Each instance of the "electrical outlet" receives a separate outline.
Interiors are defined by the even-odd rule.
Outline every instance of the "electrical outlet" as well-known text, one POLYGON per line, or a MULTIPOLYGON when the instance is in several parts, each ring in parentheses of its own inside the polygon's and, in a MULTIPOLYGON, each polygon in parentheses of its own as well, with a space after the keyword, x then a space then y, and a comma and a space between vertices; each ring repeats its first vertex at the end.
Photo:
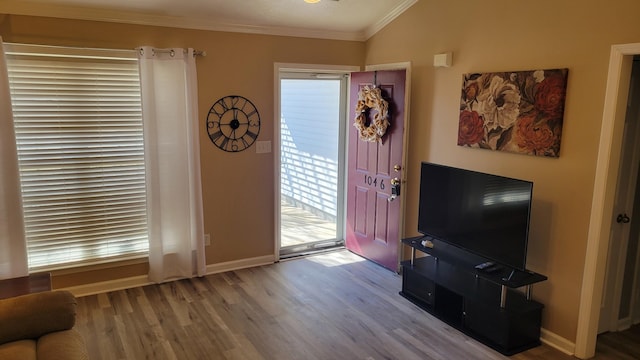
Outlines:
POLYGON ((205 246, 210 246, 211 244, 211 239, 210 234, 205 234, 204 238, 205 244, 205 246))

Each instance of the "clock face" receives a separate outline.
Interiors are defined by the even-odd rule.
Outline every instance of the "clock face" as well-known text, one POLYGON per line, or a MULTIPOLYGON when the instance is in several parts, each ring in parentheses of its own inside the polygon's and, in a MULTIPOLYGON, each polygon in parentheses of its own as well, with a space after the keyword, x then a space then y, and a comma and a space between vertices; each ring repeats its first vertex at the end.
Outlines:
POLYGON ((247 149, 254 143, 258 136, 260 129, 260 117, 258 112, 254 105, 247 99, 241 96, 226 96, 215 102, 209 111, 207 118, 207 130, 210 140, 219 148, 228 152, 238 152, 247 149))

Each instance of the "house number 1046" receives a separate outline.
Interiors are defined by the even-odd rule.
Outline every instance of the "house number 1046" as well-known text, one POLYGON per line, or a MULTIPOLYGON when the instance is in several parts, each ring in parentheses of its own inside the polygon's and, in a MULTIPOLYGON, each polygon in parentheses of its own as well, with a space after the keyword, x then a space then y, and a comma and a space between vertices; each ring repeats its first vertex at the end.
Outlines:
POLYGON ((364 183, 369 186, 378 187, 382 190, 386 189, 385 188, 384 180, 373 177, 369 175, 365 174, 364 177, 364 183))

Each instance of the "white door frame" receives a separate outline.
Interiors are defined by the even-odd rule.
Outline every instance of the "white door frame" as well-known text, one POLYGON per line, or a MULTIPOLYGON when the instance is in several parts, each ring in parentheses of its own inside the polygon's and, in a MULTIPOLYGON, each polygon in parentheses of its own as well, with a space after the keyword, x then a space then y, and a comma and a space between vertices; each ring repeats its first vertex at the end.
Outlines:
MULTIPOLYGON (((632 323, 631 316, 621 319, 619 317, 621 306, 625 270, 627 266, 627 255, 631 230, 631 224, 612 224, 609 249, 603 294, 602 306, 598 328, 598 334, 607 331, 620 331, 629 327, 632 323)), ((633 209, 637 182, 638 166, 640 159, 640 126, 637 119, 628 120, 629 115, 637 115, 637 113, 630 114, 626 112, 622 144, 620 169, 618 175, 613 215, 625 213, 634 218, 633 209)), ((640 78, 640 74, 634 74, 639 78, 635 79, 631 78, 635 83, 630 83, 629 90, 629 96, 635 96, 635 102, 640 102, 640 87, 636 85, 640 78)), ((633 290, 632 299, 635 292, 633 290)))
POLYGON ((583 277, 579 310, 575 348, 575 356, 584 359, 594 356, 597 337, 600 307, 602 299, 607 257, 617 181, 626 111, 626 106, 633 55, 640 55, 640 43, 612 45, 611 50, 602 121, 598 155, 596 169, 583 277))
POLYGON ((281 128, 280 119, 281 115, 280 82, 280 74, 286 72, 337 74, 349 73, 361 70, 359 66, 337 65, 307 64, 287 63, 274 63, 274 109, 273 124, 274 128, 273 141, 274 181, 274 257, 276 262, 280 260, 281 232, 280 226, 281 220, 280 200, 276 198, 281 192, 281 176, 280 172, 281 164, 281 146, 280 142, 281 136, 281 128))

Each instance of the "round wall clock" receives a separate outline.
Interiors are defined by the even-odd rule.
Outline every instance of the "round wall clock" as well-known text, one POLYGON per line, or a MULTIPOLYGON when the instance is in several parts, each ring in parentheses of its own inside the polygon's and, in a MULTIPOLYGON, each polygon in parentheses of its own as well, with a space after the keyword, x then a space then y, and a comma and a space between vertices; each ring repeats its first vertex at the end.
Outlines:
POLYGON ((247 99, 241 96, 232 95, 224 97, 215 102, 210 109, 207 118, 207 130, 210 140, 219 148, 228 152, 238 152, 247 149, 254 143, 258 136, 260 129, 260 116, 255 106, 247 99))

